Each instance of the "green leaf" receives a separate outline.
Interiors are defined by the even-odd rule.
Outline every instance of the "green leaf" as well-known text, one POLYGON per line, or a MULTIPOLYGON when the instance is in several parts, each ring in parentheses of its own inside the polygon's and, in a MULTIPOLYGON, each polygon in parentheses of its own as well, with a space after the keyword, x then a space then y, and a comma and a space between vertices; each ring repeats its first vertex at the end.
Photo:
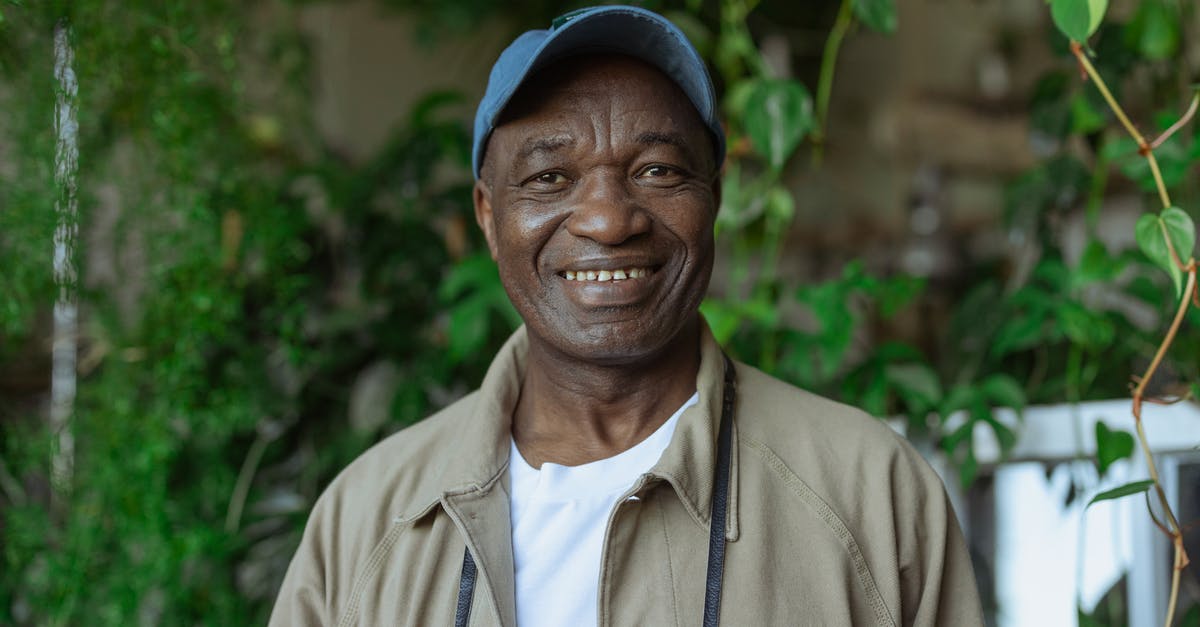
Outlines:
POLYGON ((1120 459, 1129 458, 1134 451, 1135 441, 1131 434, 1122 430, 1112 430, 1103 421, 1096 421, 1095 430, 1097 449, 1097 458, 1100 475, 1104 475, 1111 464, 1120 459))
POLYGON ((967 450, 966 456, 959 468, 959 476, 960 484, 963 489, 967 489, 971 486, 978 474, 978 462, 973 449, 973 444, 969 444, 967 450))
POLYGON ((1044 337, 1044 320, 1041 316, 1030 313, 1022 313, 1009 318, 997 332, 991 348, 992 354, 997 357, 1002 357, 1008 353, 1034 347, 1044 337))
POLYGON ((1143 0, 1126 30, 1126 42, 1148 60, 1163 60, 1173 57, 1178 51, 1180 40, 1180 31, 1179 18, 1163 0, 1143 0))
POLYGON ((1190 217, 1183 211, 1175 207, 1167 207, 1160 215, 1146 214, 1139 219, 1135 227, 1135 235, 1140 248, 1151 261, 1168 272, 1175 286, 1177 298, 1182 294, 1182 271, 1172 257, 1167 245, 1168 237, 1181 261, 1185 262, 1190 259, 1195 243, 1195 227, 1190 217))
MULTIPOLYGON (((1136 142, 1127 135, 1105 142, 1101 150, 1102 155, 1117 164, 1123 174, 1135 182, 1146 193, 1157 193, 1157 183, 1147 160, 1140 154, 1136 142)), ((1190 155, 1179 134, 1172 136, 1154 150, 1163 183, 1169 189, 1175 188, 1186 180, 1195 159, 1195 155, 1190 155)), ((1174 120, 1160 126, 1160 130, 1165 130, 1174 120)))
POLYGON ((1108 0, 1050 0, 1052 18, 1056 27, 1068 38, 1077 42, 1084 43, 1096 31, 1100 24, 1107 8, 1108 0))
POLYGON ((1072 301, 1067 301, 1060 304, 1055 311, 1060 326, 1065 335, 1073 342, 1081 346, 1092 348, 1103 348, 1110 345, 1115 331, 1111 322, 1102 315, 1072 301))
POLYGON ((1094 497, 1089 501, 1088 506, 1101 501, 1111 500, 1145 492, 1154 484, 1153 480, 1147 479, 1126 484, 1099 494, 1094 497))
POLYGON ((715 340, 720 344, 725 345, 731 340, 741 323, 741 318, 732 306, 722 301, 711 299, 706 299, 701 304, 700 311, 709 325, 715 340))
POLYGON ((887 411, 887 394, 886 379, 880 374, 870 379, 859 400, 861 407, 873 415, 884 418, 887 411))
POLYGON ((886 280, 882 282, 876 296, 879 304, 880 312, 884 318, 891 318, 902 308, 906 306, 922 293, 925 287, 925 279, 906 276, 898 276, 886 280))
POLYGON ((500 281, 496 264, 485 251, 466 257, 450 270, 438 289, 439 298, 444 302, 448 302, 460 296, 488 286, 500 286, 500 281))
POLYGON ((778 326, 778 309, 770 302, 761 297, 750 300, 736 301, 707 299, 701 303, 700 310, 708 323, 718 343, 724 344, 731 340, 740 328, 743 322, 750 322, 751 326, 760 329, 772 329, 778 326))
POLYGON ((726 89, 723 101, 724 110, 731 120, 740 121, 744 119, 747 108, 757 85, 757 80, 743 79, 735 82, 726 89))
POLYGON ((1017 442, 1017 437, 1013 430, 998 420, 993 415, 989 415, 982 419, 992 428, 1000 445, 1003 456, 1009 454, 1015 446, 1017 442))
POLYGON ((996 374, 989 377, 982 382, 981 386, 984 395, 991 405, 996 406, 1010 407, 1018 411, 1022 410, 1026 404, 1026 396, 1022 387, 1015 379, 1010 376, 1002 374, 996 374))
POLYGON ((772 188, 768 195, 766 205, 766 215, 770 218, 784 225, 790 224, 795 214, 795 203, 791 192, 781 185, 772 188))
POLYGON ((1191 257, 1195 246, 1196 234, 1196 229, 1193 221, 1187 213, 1176 207, 1168 207, 1162 211, 1162 222, 1173 247, 1180 260, 1186 264, 1191 257))
POLYGON ((895 0, 854 0, 853 6, 856 17, 866 25, 874 30, 885 33, 894 33, 898 24, 896 5, 895 0))
POLYGON ((942 388, 935 372, 925 364, 914 363, 890 364, 885 367, 885 373, 887 380, 897 388, 902 391, 904 396, 912 398, 925 406, 931 407, 935 406, 942 401, 942 388))
POLYGON ((1070 118, 1071 130, 1075 133, 1086 134, 1101 130, 1105 127, 1106 121, 1103 113, 1095 107, 1084 93, 1077 93, 1070 101, 1070 118))
POLYGON ((941 404, 939 411, 944 418, 955 412, 966 408, 972 404, 978 396, 979 392, 976 388, 965 385, 955 385, 946 396, 941 404))
POLYGON ((451 361, 457 363, 477 351, 482 349, 487 339, 488 321, 487 302, 481 299, 469 299, 449 311, 448 354, 451 361))
POLYGON ((774 79, 765 79, 757 82, 746 103, 745 118, 745 129, 754 148, 765 158, 773 170, 780 170, 805 136, 814 127, 812 97, 804 85, 794 80, 774 79))
POLYGON ((1122 264, 1110 257, 1104 245, 1099 240, 1092 240, 1087 246, 1073 275, 1071 282, 1073 286, 1080 286, 1095 282, 1102 282, 1111 280, 1122 270, 1122 264))

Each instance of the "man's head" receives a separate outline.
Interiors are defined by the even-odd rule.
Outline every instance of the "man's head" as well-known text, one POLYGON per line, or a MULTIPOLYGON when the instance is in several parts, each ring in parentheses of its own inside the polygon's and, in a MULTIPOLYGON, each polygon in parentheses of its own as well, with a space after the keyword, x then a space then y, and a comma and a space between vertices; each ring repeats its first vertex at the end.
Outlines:
POLYGON ((681 30, 660 15, 638 7, 611 5, 580 9, 556 18, 549 29, 528 31, 519 36, 503 51, 491 70, 487 87, 475 116, 472 158, 474 175, 479 178, 491 133, 512 97, 531 77, 556 60, 575 55, 609 53, 635 57, 655 66, 680 87, 692 103, 711 135, 718 165, 724 160, 725 136, 717 115, 713 86, 703 61, 681 30))
POLYGON ((719 199, 719 161, 723 145, 683 87, 657 67, 630 56, 605 52, 562 55, 528 75, 495 116, 475 191, 476 212, 508 294, 527 325, 532 340, 566 356, 595 363, 628 363, 656 356, 692 322, 706 290, 713 262, 713 222, 719 199))

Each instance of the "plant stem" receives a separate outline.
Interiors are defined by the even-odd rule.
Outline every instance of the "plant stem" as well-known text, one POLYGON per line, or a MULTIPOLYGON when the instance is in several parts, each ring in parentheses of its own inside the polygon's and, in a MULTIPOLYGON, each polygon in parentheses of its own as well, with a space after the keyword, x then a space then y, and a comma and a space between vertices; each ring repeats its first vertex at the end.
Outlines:
POLYGON ((1196 288, 1196 270, 1195 263, 1189 264, 1187 282, 1175 317, 1153 360, 1138 384, 1133 394, 1133 411, 1138 439, 1147 463, 1148 471, 1169 527, 1169 534, 1173 540, 1175 556, 1172 578, 1172 586, 1165 622, 1166 627, 1172 624, 1177 600, 1179 580, 1183 569, 1187 564, 1187 557, 1182 542, 1182 533, 1180 525, 1171 508, 1165 492, 1161 484, 1155 462, 1147 440, 1141 415, 1141 405, 1145 389, 1167 350, 1172 343, 1191 302, 1191 294, 1196 288))
POLYGON ((1172 205, 1164 182, 1156 159, 1152 150, 1148 146, 1144 148, 1144 155, 1148 162, 1155 181, 1156 187, 1164 210, 1172 205))
POLYGON ((1150 148, 1154 149, 1158 147, 1176 132, 1190 121, 1196 112, 1199 104, 1200 106, 1200 92, 1196 92, 1185 114, 1151 143, 1150 148))
POLYGON ((1140 423, 1140 403, 1151 377, 1163 358, 1166 351, 1172 343, 1190 304, 1189 296, 1195 287, 1196 279, 1196 270, 1193 266, 1189 271, 1185 288, 1175 317, 1164 339, 1160 344, 1152 361, 1139 382, 1133 394, 1136 404, 1134 410, 1135 417, 1140 423))
POLYGON ((1144 428, 1144 423, 1139 417, 1135 422, 1136 431, 1141 449, 1147 461, 1148 472, 1154 483, 1156 494, 1159 498, 1160 504, 1163 508, 1170 534, 1174 535, 1178 528, 1178 523, 1167 501, 1165 491, 1162 489, 1156 465, 1150 450, 1144 428))
MULTIPOLYGON (((1182 571, 1187 566, 1188 560, 1183 544, 1182 530, 1170 506, 1166 493, 1162 486, 1141 418, 1141 408, 1146 388, 1174 339, 1196 292, 1196 263, 1190 256, 1185 265, 1174 250, 1171 240, 1165 229, 1163 234, 1174 261, 1187 272, 1187 281, 1175 316, 1165 337, 1159 346, 1151 363, 1141 378, 1133 393, 1133 413, 1138 438, 1156 494, 1163 509, 1174 549, 1174 560, 1171 589, 1164 627, 1171 627, 1177 603, 1179 583, 1182 571)), ((1153 150, 1160 145, 1193 117, 1200 102, 1200 92, 1194 95, 1189 108, 1181 118, 1156 139, 1153 144, 1149 144, 1133 125, 1083 51, 1079 42, 1071 41, 1071 50, 1119 120, 1138 145, 1140 154, 1146 158, 1154 178, 1159 197, 1164 209, 1172 205, 1153 150)))
POLYGON ((1173 536, 1174 554, 1175 563, 1173 568, 1171 589, 1167 609, 1165 626, 1170 627, 1175 613, 1178 597, 1179 586, 1182 572, 1187 563, 1182 543, 1182 534, 1178 532, 1173 536))
POLYGON ((254 475, 270 440, 260 433, 253 442, 239 473, 227 512, 225 524, 225 532, 231 534, 236 532, 239 525, 242 513, 254 475))
MULTIPOLYGON (((1138 145, 1139 151, 1147 160, 1150 166, 1163 207, 1170 207, 1171 203, 1156 159, 1153 153, 1153 148, 1145 139, 1132 123, 1118 102, 1114 98, 1103 79, 1087 57, 1079 43, 1071 41, 1071 51, 1077 59, 1119 120, 1138 145)), ((1185 119, 1180 120, 1186 124, 1185 119)), ((1185 115, 1186 119, 1191 116, 1185 115)))
POLYGON ((842 43, 853 22, 853 0, 843 0, 832 28, 825 43, 818 83, 816 98, 816 121, 813 135, 813 162, 819 164, 822 158, 826 127, 833 80, 838 54, 842 43))
POLYGON ((1131 122, 1119 104, 1108 89, 1105 83, 1083 51, 1081 45, 1073 40, 1070 47, 1072 52, 1093 82, 1123 126, 1137 142, 1141 149, 1147 146, 1145 139, 1131 122))

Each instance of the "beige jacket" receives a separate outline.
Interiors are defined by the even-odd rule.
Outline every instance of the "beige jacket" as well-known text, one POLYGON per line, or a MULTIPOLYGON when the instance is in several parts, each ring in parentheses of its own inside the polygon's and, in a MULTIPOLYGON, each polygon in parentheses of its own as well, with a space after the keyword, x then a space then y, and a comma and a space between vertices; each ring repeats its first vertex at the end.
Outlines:
MULTIPOLYGON (((918 454, 883 424, 859 411, 807 393, 738 362, 733 450, 721 624, 731 626, 810 625, 982 625, 970 559, 941 481, 918 454)), ((453 625, 464 546, 469 546, 479 570, 469 624, 514 626, 515 618, 509 503, 505 482, 510 445, 510 417, 518 397, 528 347, 524 328, 513 335, 493 362, 480 389, 428 419, 379 443, 344 470, 316 503, 277 600, 270 625, 453 625)), ((700 403, 685 411, 661 460, 635 483, 609 518, 599 579, 598 624, 603 625, 701 625, 709 536, 708 527, 723 379, 722 352, 705 327, 697 386, 700 403)))

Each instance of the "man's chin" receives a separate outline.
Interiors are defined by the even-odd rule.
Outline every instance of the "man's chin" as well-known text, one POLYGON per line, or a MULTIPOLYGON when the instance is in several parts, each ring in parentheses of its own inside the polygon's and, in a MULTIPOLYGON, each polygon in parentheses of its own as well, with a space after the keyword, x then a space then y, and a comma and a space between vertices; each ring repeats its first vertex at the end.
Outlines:
POLYGON ((692 321, 677 326, 673 325, 665 328, 635 320, 627 323, 609 323, 584 325, 573 330, 560 332, 554 340, 542 342, 563 356, 581 363, 604 367, 619 366, 630 366, 657 361, 677 347, 682 336, 690 329, 694 329, 694 322, 699 313, 692 313, 692 321))

